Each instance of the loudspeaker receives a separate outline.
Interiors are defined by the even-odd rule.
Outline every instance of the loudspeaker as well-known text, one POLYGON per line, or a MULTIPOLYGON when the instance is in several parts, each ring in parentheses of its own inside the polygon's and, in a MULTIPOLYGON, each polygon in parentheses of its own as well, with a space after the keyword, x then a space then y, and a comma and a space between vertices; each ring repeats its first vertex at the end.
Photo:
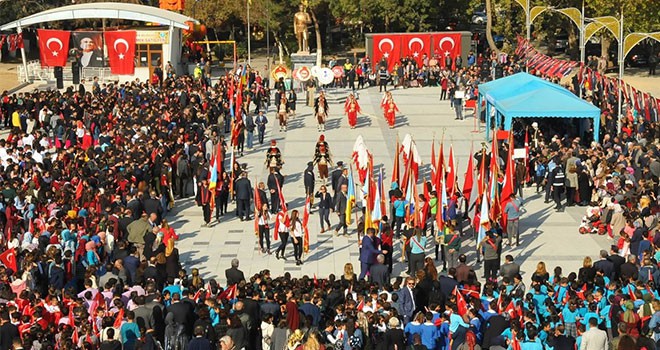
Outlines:
POLYGON ((77 85, 78 84, 80 83, 80 67, 78 63, 76 62, 72 62, 71 68, 72 70, 72 78, 73 84, 77 85))
POLYGON ((61 67, 55 67, 54 70, 54 75, 56 79, 56 85, 58 89, 62 89, 64 88, 63 79, 63 68, 61 67))
POLYGON ((495 68, 495 78, 498 79, 503 77, 503 68, 499 63, 495 68))

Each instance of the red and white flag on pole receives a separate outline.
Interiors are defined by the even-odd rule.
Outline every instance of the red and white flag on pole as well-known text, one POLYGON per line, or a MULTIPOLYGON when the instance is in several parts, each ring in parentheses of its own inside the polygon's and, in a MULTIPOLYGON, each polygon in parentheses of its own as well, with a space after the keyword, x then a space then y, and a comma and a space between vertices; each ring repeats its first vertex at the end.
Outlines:
POLYGON ((134 62, 136 39, 136 31, 108 31, 104 33, 105 42, 107 47, 108 57, 112 74, 125 75, 130 75, 134 74, 135 66, 134 62))
POLYGON ((17 272, 17 266, 16 253, 14 248, 7 250, 1 254, 0 255, 0 262, 8 268, 10 268, 12 271, 17 272))
POLYGON ((38 29, 39 48, 41 67, 62 67, 66 65, 69 45, 70 32, 66 31, 38 29))

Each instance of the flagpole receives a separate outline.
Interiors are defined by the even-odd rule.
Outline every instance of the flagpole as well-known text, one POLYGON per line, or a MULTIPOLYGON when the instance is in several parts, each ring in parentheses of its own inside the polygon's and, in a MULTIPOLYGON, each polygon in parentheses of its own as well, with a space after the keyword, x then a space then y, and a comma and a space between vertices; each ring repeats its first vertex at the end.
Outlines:
MULTIPOLYGON (((356 184, 352 171, 352 164, 349 163, 350 173, 349 171, 349 176, 351 176, 353 185, 353 189, 354 197, 355 202, 357 203, 357 193, 356 184)), ((355 220, 356 226, 358 221, 358 216, 357 211, 353 210, 355 209, 352 205, 351 210, 354 212, 355 216, 355 220)), ((358 234, 359 236, 359 231, 358 234)))
POLYGON ((251 63, 251 38, 250 17, 250 6, 251 0, 247 0, 247 47, 248 55, 247 64, 250 65, 251 63))

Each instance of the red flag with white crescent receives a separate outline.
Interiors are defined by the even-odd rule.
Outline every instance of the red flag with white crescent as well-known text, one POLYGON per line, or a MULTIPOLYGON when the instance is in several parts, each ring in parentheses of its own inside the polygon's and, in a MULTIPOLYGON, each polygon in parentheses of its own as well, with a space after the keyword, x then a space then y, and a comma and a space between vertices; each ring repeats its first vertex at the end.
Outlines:
POLYGON ((398 63, 401 53, 401 36, 393 36, 385 34, 386 35, 373 35, 373 60, 374 64, 379 65, 382 60, 386 61, 388 71, 392 69, 397 61, 398 63))
POLYGON ((17 272, 17 268, 16 253, 14 248, 7 250, 1 254, 0 255, 0 262, 7 267, 11 269, 13 270, 11 271, 17 272))
POLYGON ((71 33, 67 31, 38 29, 37 31, 39 42, 39 48, 41 67, 62 67, 66 65, 68 53, 70 34, 71 33))
POLYGON ((438 34, 433 34, 431 37, 431 41, 434 45, 433 50, 434 56, 438 56, 442 58, 439 60, 442 67, 445 67, 445 57, 450 56, 453 62, 456 57, 461 55, 461 33, 440 33, 438 34))
POLYGON ((125 75, 130 75, 134 74, 135 68, 134 60, 135 56, 136 36, 137 31, 108 31, 104 33, 105 43, 107 47, 108 58, 112 74, 125 75))
POLYGON ((428 57, 430 56, 430 47, 431 47, 429 34, 423 34, 410 34, 402 36, 402 49, 404 57, 410 57, 416 61, 418 65, 418 68, 422 66, 424 54, 428 57))

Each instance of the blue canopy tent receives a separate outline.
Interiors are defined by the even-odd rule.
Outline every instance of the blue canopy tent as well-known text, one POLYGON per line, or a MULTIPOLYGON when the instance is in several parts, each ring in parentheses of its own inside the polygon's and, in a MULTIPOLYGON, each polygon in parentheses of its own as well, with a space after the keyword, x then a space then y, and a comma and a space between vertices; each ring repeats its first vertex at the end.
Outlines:
POLYGON ((507 77, 479 85, 479 94, 477 104, 477 115, 481 115, 481 104, 485 100, 486 111, 486 138, 490 140, 491 122, 491 114, 488 112, 494 109, 495 130, 499 129, 501 116, 504 117, 504 130, 511 130, 513 118, 593 118, 594 140, 598 142, 600 122, 600 109, 576 96, 565 88, 526 73, 518 73, 507 77))

